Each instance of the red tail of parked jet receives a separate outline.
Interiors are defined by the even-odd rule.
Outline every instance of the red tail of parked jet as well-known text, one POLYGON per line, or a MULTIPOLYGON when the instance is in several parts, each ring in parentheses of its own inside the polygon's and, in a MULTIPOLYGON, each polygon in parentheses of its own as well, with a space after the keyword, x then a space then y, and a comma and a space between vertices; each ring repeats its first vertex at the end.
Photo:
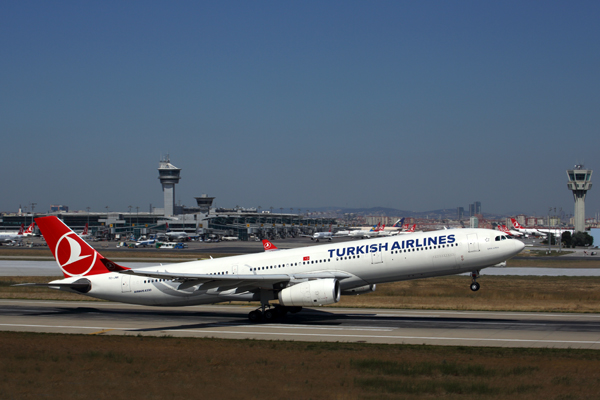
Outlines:
POLYGON ((33 223, 29 225, 27 229, 22 233, 25 236, 32 235, 35 226, 35 222, 33 222, 33 223))
POLYGON ((55 216, 48 216, 34 219, 38 226, 59 266, 63 272, 65 278, 102 274, 110 272, 121 271, 129 269, 121 266, 105 258, 55 216))
POLYGON ((515 229, 525 229, 518 223, 519 222, 515 220, 517 219, 511 218, 511 221, 515 229))
POLYGON ((84 229, 82 233, 83 236, 88 235, 88 223, 86 223, 84 229))
POLYGON ((409 228, 406 232, 415 232, 416 226, 416 224, 413 224, 411 228, 410 226, 410 230, 409 228))
POLYGON ((269 251, 278 250, 278 248, 268 240, 264 239, 262 241, 263 247, 265 251, 269 251))
POLYGON ((24 224, 21 224, 18 234, 19 235, 23 235, 24 231, 24 224))

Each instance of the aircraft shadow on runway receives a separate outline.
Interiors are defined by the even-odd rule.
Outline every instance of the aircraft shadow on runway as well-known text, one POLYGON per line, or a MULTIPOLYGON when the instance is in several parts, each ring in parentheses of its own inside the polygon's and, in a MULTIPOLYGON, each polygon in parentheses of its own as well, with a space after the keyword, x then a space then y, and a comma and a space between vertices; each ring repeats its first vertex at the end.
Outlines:
MULTIPOLYGON (((305 309, 296 314, 292 314, 268 323, 291 327, 297 325, 327 327, 356 327, 404 329, 408 328, 423 329, 496 329, 542 331, 551 331, 600 332, 600 321, 577 321, 526 319, 490 318, 407 316, 379 315, 375 313, 359 313, 353 312, 337 313, 316 309, 305 309)), ((63 308, 59 307, 37 312, 22 312, 26 316, 47 316, 59 315, 64 317, 85 315, 102 319, 113 318, 118 321, 152 321, 163 322, 161 327, 133 329, 140 332, 199 329, 222 327, 247 326, 253 324, 248 321, 246 312, 233 309, 229 311, 186 311, 185 309, 145 310, 114 309, 110 310, 91 307, 63 308)), ((18 307, 9 314, 13 316, 18 307)))

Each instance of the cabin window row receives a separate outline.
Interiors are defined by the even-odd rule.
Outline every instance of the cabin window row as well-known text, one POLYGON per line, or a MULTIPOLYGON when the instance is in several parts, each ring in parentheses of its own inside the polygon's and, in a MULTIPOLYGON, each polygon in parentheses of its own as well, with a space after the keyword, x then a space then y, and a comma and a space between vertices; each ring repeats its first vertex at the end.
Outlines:
POLYGON ((261 267, 251 268, 250 271, 254 271, 267 270, 272 269, 283 268, 287 266, 296 266, 299 264, 297 263, 291 263, 293 264, 288 264, 286 265, 282 264, 271 266, 261 267))
POLYGON ((452 243, 452 244, 433 246, 424 246, 426 247, 408 249, 391 251, 392 254, 396 254, 409 252, 420 251, 436 249, 448 247, 451 247, 458 246, 458 243, 452 243))

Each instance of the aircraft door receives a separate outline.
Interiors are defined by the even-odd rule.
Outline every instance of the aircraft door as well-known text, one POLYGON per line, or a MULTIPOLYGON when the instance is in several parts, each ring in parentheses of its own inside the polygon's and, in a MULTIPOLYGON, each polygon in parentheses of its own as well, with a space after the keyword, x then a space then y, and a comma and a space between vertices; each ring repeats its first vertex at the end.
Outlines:
POLYGON ((382 255, 383 257, 383 252, 379 251, 380 252, 375 252, 371 253, 372 260, 372 264, 378 264, 383 262, 382 255))
POLYGON ((479 246, 477 235, 477 234, 473 233, 475 234, 469 234, 467 235, 468 249, 469 253, 474 252, 478 252, 480 251, 479 246))
POLYGON ((127 275, 122 275, 121 283, 122 293, 126 293, 131 292, 130 282, 131 278, 131 276, 127 275))

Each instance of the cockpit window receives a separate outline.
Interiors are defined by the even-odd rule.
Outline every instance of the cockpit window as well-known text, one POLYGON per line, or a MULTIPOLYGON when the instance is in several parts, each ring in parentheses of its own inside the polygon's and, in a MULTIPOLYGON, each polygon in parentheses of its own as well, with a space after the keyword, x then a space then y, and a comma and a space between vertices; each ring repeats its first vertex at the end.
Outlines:
POLYGON ((507 238, 507 237, 503 235, 502 237, 501 235, 501 240, 506 240, 507 238))
POLYGON ((500 236, 496 236, 495 239, 495 241, 500 241, 500 236))

